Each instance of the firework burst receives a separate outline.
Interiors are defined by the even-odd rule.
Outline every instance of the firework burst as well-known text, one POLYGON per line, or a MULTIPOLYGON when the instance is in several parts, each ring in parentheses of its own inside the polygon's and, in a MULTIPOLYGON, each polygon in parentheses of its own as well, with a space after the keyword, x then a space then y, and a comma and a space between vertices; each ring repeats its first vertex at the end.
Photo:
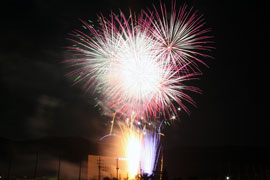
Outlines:
POLYGON ((167 63, 171 63, 177 68, 185 68, 188 74, 190 71, 194 72, 201 71, 198 67, 197 62, 207 65, 199 57, 212 57, 204 53, 205 51, 209 51, 214 48, 208 44, 214 43, 209 40, 213 37, 208 35, 209 29, 204 28, 205 22, 202 16, 197 14, 197 12, 193 12, 193 9, 188 9, 186 5, 182 6, 177 12, 175 1, 172 1, 172 5, 171 7, 170 14, 168 14, 165 5, 160 4, 160 11, 154 5, 155 13, 148 12, 154 17, 153 23, 152 21, 153 27, 152 33, 155 40, 159 45, 160 51, 160 58, 165 60, 167 63))
POLYGON ((110 109, 120 114, 124 118, 129 117, 135 111, 137 119, 142 118, 145 120, 152 118, 156 118, 161 115, 166 118, 168 114, 177 114, 174 102, 187 112, 189 112, 183 102, 186 101, 194 105, 195 103, 190 96, 183 91, 188 90, 200 93, 199 88, 186 86, 184 82, 195 78, 200 72, 196 62, 203 62, 196 56, 207 56, 199 52, 202 50, 210 50, 209 46, 204 45, 210 37, 203 35, 209 30, 201 30, 204 24, 202 19, 189 11, 186 11, 186 5, 177 14, 174 5, 169 19, 167 13, 163 6, 161 6, 161 16, 156 8, 154 12, 147 13, 143 11, 137 16, 130 13, 127 18, 121 11, 119 17, 113 12, 108 20, 102 15, 98 17, 100 25, 100 27, 95 29, 92 25, 82 20, 84 27, 90 32, 89 35, 81 31, 76 30, 71 34, 74 38, 70 39, 76 45, 68 48, 75 54, 75 59, 65 61, 78 68, 69 73, 69 75, 76 75, 77 82, 84 81, 84 87, 88 90, 92 87, 94 92, 99 92, 102 99, 110 109))

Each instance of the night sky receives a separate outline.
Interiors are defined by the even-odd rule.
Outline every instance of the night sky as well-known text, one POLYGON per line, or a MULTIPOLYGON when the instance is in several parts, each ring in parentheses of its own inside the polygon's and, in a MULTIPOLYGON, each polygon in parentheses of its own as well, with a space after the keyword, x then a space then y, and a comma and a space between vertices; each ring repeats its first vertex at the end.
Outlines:
MULTIPOLYGON (((85 93, 81 88, 82 84, 72 87, 72 80, 64 75, 71 70, 61 63, 70 56, 64 49, 72 43, 65 39, 69 37, 68 33, 75 29, 82 29, 79 19, 89 19, 95 21, 97 13, 101 12, 106 16, 111 10, 116 11, 120 8, 126 13, 130 7, 133 11, 138 11, 142 8, 152 7, 151 3, 158 4, 157 0, 150 1, 142 0, 110 0, 86 1, 42 0, 22 1, 10 0, 5 3, 1 2, 0 54, 1 78, 1 108, 0 137, 17 140, 23 140, 54 136, 61 137, 77 136, 87 138, 94 141, 106 133, 108 117, 104 116, 99 107, 95 107, 94 96, 89 93, 85 93)), ((216 147, 227 146, 253 146, 268 147, 270 143, 269 139, 270 135, 269 108, 269 81, 268 76, 269 68, 268 64, 269 56, 268 44, 266 39, 269 31, 269 16, 267 3, 256 1, 217 1, 213 0, 199 1, 176 1, 179 6, 185 3, 197 10, 200 14, 204 14, 207 23, 205 27, 211 27, 214 38, 216 50, 210 53, 216 59, 209 59, 205 60, 209 67, 201 66, 204 75, 194 84, 204 90, 202 95, 189 93, 197 103, 197 108, 190 106, 191 116, 180 111, 180 119, 171 126, 164 129, 167 146, 188 146, 205 147, 212 146, 216 147)))

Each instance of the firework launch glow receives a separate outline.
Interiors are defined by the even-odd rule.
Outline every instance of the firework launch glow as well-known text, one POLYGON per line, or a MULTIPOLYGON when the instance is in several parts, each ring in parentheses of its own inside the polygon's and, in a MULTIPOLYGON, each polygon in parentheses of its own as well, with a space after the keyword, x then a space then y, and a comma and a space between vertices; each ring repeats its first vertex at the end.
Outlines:
POLYGON ((200 90, 196 87, 185 85, 186 81, 196 79, 202 74, 198 64, 205 64, 202 59, 209 56, 204 53, 211 50, 211 36, 208 35, 209 29, 204 28, 205 24, 204 19, 191 9, 188 9, 185 5, 177 10, 175 2, 173 1, 171 10, 167 12, 165 5, 160 5, 160 10, 154 6, 154 10, 142 11, 138 14, 131 12, 126 16, 120 10, 120 16, 114 13, 110 14, 109 19, 99 14, 98 19, 99 26, 95 28, 94 23, 82 21, 85 31, 75 30, 71 33, 70 40, 75 44, 67 49, 74 52, 74 58, 64 61, 76 68, 68 74, 75 77, 74 85, 82 81, 87 91, 92 90, 105 105, 110 110, 117 115, 115 119, 122 123, 131 117, 133 125, 122 127, 122 135, 124 138, 126 155, 129 160, 129 172, 131 177, 135 176, 141 166, 143 173, 152 174, 155 168, 159 152, 160 135, 157 131, 158 124, 164 121, 172 121, 178 117, 178 110, 181 109, 189 113, 189 111, 184 102, 196 104, 185 91, 200 92, 200 90))
POLYGON ((159 157, 159 151, 160 135, 156 133, 150 132, 146 132, 144 136, 143 145, 143 150, 141 159, 141 166, 143 173, 150 175, 151 175, 156 168, 158 159, 159 157))
POLYGON ((122 138, 121 139, 122 148, 124 151, 125 157, 127 158, 128 166, 129 177, 132 179, 140 172, 146 174, 151 175, 157 164, 157 160, 159 156, 159 150, 160 137, 157 133, 149 131, 145 129, 140 129, 137 127, 132 125, 132 124, 120 123, 119 124, 121 131, 122 138))
POLYGON ((123 131, 122 136, 122 143, 126 158, 127 158, 128 169, 129 177, 132 179, 134 179, 137 174, 139 173, 141 160, 142 142, 142 134, 138 131, 132 128, 125 128, 121 131, 123 131))

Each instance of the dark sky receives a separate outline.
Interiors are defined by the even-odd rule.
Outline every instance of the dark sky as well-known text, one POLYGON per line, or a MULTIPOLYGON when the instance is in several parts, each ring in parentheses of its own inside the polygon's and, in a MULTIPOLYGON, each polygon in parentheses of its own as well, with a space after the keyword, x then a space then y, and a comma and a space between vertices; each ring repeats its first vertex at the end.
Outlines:
MULTIPOLYGON (((15 139, 31 139, 52 136, 79 136, 94 140, 103 135, 108 118, 102 115, 102 110, 94 106, 94 96, 84 93, 80 86, 71 86, 71 80, 64 76, 69 70, 60 62, 68 57, 63 47, 71 45, 66 39, 72 30, 82 28, 79 19, 88 19, 95 20, 97 13, 101 12, 106 16, 112 8, 115 12, 120 8, 124 11, 131 9, 137 11, 142 8, 151 7, 151 3, 159 4, 157 0, 150 1, 142 0, 107 0, 89 1, 42 0, 22 1, 10 0, 5 3, 1 2, 0 54, 1 76, 1 108, 0 137, 15 139)), ((270 125, 268 112, 269 93, 268 64, 269 56, 267 38, 269 18, 267 2, 254 1, 235 1, 231 0, 223 1, 210 0, 198 1, 176 1, 179 6, 185 3, 193 7, 205 16, 207 22, 206 26, 212 28, 216 50, 210 54, 216 58, 207 60, 206 61, 210 68, 202 66, 204 74, 199 82, 193 82, 203 90, 203 95, 191 94, 197 103, 198 108, 190 107, 191 115, 187 116, 184 112, 180 113, 181 120, 171 126, 164 129, 169 146, 225 146, 229 145, 236 146, 246 145, 251 146, 269 146, 270 125)))

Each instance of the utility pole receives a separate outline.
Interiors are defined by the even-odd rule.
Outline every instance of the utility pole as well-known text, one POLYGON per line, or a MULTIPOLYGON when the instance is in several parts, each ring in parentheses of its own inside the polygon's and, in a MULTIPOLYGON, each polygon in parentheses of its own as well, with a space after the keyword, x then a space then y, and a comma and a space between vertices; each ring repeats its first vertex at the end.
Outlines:
POLYGON ((163 172, 163 149, 161 149, 162 151, 161 158, 161 162, 160 175, 160 180, 164 179, 163 178, 162 176, 163 172))
POLYGON ((58 180, 60 180, 60 173, 61 161, 61 157, 59 153, 59 157, 58 170, 58 180))
POLYGON ((80 160, 79 173, 79 179, 77 180, 81 180, 81 170, 82 166, 81 168, 82 164, 82 160, 80 160))
POLYGON ((119 178, 118 174, 119 168, 118 164, 119 158, 117 158, 116 161, 116 169, 117 173, 116 176, 117 180, 118 180, 118 176, 119 178))
POLYGON ((103 167, 103 163, 100 157, 100 155, 97 161, 98 169, 98 180, 101 180, 101 168, 105 168, 103 167))
POLYGON ((139 176, 141 180, 142 174, 143 176, 141 166, 141 162, 140 160, 139 169, 139 176))
POLYGON ((12 157, 10 155, 10 158, 8 170, 7 180, 10 180, 10 173, 12 165, 12 157))
POLYGON ((36 160, 34 172, 34 180, 36 179, 37 175, 38 164, 39 158, 39 153, 37 150, 36 155, 36 160))

